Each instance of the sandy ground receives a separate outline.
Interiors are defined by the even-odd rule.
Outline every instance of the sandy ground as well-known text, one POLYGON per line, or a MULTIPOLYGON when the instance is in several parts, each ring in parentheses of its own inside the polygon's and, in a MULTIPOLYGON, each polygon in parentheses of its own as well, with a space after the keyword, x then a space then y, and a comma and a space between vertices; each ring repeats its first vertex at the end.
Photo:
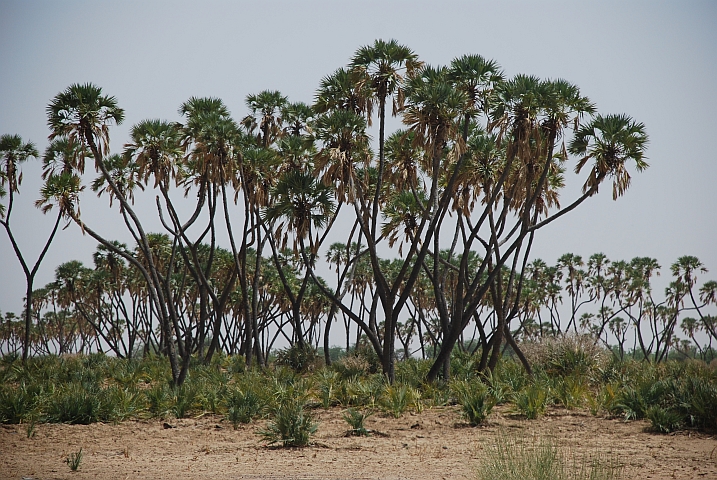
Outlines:
POLYGON ((163 421, 131 421, 116 425, 37 425, 34 438, 27 438, 25 425, 0 425, 0 479, 133 479, 137 478, 218 479, 475 479, 485 450, 501 435, 527 439, 549 436, 577 457, 600 455, 624 466, 626 479, 717 479, 717 438, 713 435, 686 431, 675 435, 658 435, 645 431, 646 423, 592 417, 588 413, 554 409, 539 420, 529 421, 510 414, 505 407, 496 408, 485 427, 471 428, 463 422, 456 407, 441 407, 393 419, 377 413, 366 421, 366 427, 381 433, 368 437, 347 437, 341 409, 316 410, 319 427, 312 446, 301 449, 267 447, 255 433, 265 424, 260 421, 236 430, 219 417, 208 416, 168 421, 174 428, 165 428, 163 421), (85 453, 79 470, 72 473, 63 460, 81 447, 85 453))

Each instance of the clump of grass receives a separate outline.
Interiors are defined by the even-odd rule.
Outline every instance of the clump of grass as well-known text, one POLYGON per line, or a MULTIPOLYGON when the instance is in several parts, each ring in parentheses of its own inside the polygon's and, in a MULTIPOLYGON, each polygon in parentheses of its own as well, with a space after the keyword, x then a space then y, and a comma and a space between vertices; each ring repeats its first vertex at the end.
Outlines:
POLYGON ((521 348, 531 364, 537 368, 545 371, 551 375, 567 376, 574 375, 592 375, 607 365, 611 357, 606 350, 595 343, 594 338, 588 335, 567 334, 555 337, 545 337, 538 342, 522 344, 521 348))
POLYGON ((100 410, 99 417, 102 421, 119 422, 137 415, 144 407, 141 394, 133 387, 124 388, 120 386, 112 385, 107 388, 102 390, 100 396, 100 410))
POLYGON ((369 435, 370 431, 364 427, 364 423, 367 418, 372 415, 373 411, 361 411, 349 407, 343 415, 343 419, 348 423, 351 428, 346 434, 356 436, 364 436, 369 435))
POLYGON ((175 418, 185 418, 194 407, 197 401, 197 390, 194 385, 186 383, 179 387, 175 387, 173 393, 173 404, 170 411, 174 414, 175 418))
POLYGON ((36 431, 36 421, 35 419, 31 419, 29 423, 26 424, 26 434, 28 439, 33 438, 35 437, 36 431))
POLYGON ((276 365, 287 366, 297 373, 303 373, 318 369, 322 363, 322 359, 317 355, 317 351, 311 345, 305 344, 302 346, 295 344, 288 348, 277 351, 276 361, 276 365))
POLYGON ((240 423, 245 424, 249 423, 259 415, 263 407, 263 403, 260 397, 254 391, 250 390, 235 390, 230 392, 226 400, 227 406, 227 417, 232 423, 235 430, 240 423))
POLYGON ((72 472, 77 471, 80 466, 83 456, 82 448, 77 452, 73 452, 65 459, 65 463, 67 463, 72 472))
POLYGON ((17 388, 7 387, 0 388, 0 423, 17 424, 29 416, 35 407, 36 399, 28 389, 24 383, 17 388))
POLYGON ((336 402, 336 394, 337 388, 341 380, 339 374, 334 371, 326 369, 322 369, 317 375, 318 394, 323 408, 328 408, 336 402))
POLYGON ((163 383, 152 386, 151 388, 145 391, 148 406, 148 410, 151 415, 155 417, 162 417, 169 413, 171 406, 171 391, 168 385, 163 383))
POLYGON ((352 354, 343 357, 333 364, 334 369, 342 378, 347 379, 364 376, 368 375, 371 369, 371 365, 368 359, 362 355, 352 354))
POLYGON ((679 412, 669 408, 664 408, 658 405, 654 405, 649 407, 646 412, 646 417, 651 423, 651 430, 658 433, 668 434, 682 428, 683 424, 682 420, 683 418, 679 412))
POLYGON ((497 440, 496 444, 486 449, 486 456, 481 465, 478 475, 478 480, 617 480, 622 478, 622 469, 614 464, 603 460, 598 456, 591 458, 586 457, 578 458, 567 454, 559 448, 548 438, 533 439, 521 438, 511 438, 501 434, 497 440))
POLYGON ((593 416, 597 416, 601 414, 601 412, 612 412, 616 410, 616 391, 617 387, 613 384, 608 384, 603 386, 602 386, 595 392, 588 392, 586 398, 590 412, 593 416))
POLYGON ((472 426, 476 426, 484 422, 490 413, 495 404, 495 400, 490 394, 487 386, 477 381, 456 381, 451 384, 451 389, 456 397, 458 402, 462 408, 462 412, 464 416, 472 426))
POLYGON ((270 445, 278 443, 285 447, 304 447, 309 445, 311 437, 316 431, 318 426, 313 420, 311 413, 305 410, 304 402, 290 399, 286 399, 273 409, 270 420, 265 430, 261 430, 257 433, 270 445))
POLYGON ((391 385, 386 385, 381 400, 382 407, 395 418, 400 418, 410 405, 416 403, 418 394, 416 390, 405 384, 395 384, 391 385))
POLYGON ((79 383, 72 383, 61 387, 48 396, 46 407, 46 421, 52 423, 86 424, 90 424, 99 420, 101 411, 100 391, 93 389, 89 390, 79 383))
POLYGON ((564 377, 558 377, 555 381, 555 396, 559 403, 569 410, 581 407, 585 401, 588 391, 584 377, 575 375, 564 377))
POLYGON ((545 412, 548 399, 548 393, 546 387, 538 383, 532 383, 516 394, 514 400, 516 410, 528 419, 535 419, 539 417, 545 412))

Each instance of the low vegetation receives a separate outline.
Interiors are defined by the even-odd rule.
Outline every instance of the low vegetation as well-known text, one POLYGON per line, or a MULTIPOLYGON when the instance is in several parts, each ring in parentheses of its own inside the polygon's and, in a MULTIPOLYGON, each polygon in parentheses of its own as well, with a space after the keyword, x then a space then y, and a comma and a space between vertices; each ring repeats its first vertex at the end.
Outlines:
POLYGON ((570 354, 558 354, 554 352, 534 361, 533 374, 529 375, 513 357, 505 356, 491 376, 479 373, 466 358, 457 356, 452 364, 457 377, 449 383, 424 381, 423 373, 429 365, 428 361, 412 360, 397 363, 397 382, 390 384, 383 375, 365 372, 346 374, 348 366, 361 364, 362 360, 351 356, 330 366, 307 372, 300 364, 294 369, 272 363, 269 368, 235 371, 237 359, 217 354, 210 365, 196 364, 182 387, 172 386, 168 362, 165 357, 149 356, 131 361, 98 354, 83 356, 50 356, 31 358, 25 366, 18 358, 5 357, 0 364, 0 423, 26 424, 29 437, 37 423, 89 424, 95 422, 118 422, 134 418, 179 418, 207 413, 221 415, 236 428, 257 423, 258 434, 268 443, 289 446, 306 446, 317 427, 312 416, 312 409, 338 406, 346 408, 345 419, 350 425, 349 434, 362 435, 368 433, 363 422, 371 414, 399 417, 409 411, 416 412, 436 406, 459 405, 466 421, 473 426, 489 421, 493 405, 508 404, 509 410, 528 419, 538 418, 550 407, 573 409, 586 408, 594 415, 619 417, 627 421, 646 419, 655 433, 667 433, 682 429, 717 430, 717 365, 694 360, 655 363, 616 359, 568 349, 570 354))
POLYGON ((512 437, 505 435, 499 437, 497 442, 487 449, 487 455, 480 466, 478 480, 616 480, 622 478, 622 469, 608 460, 597 456, 590 458, 577 458, 569 455, 548 437, 535 438, 512 437))

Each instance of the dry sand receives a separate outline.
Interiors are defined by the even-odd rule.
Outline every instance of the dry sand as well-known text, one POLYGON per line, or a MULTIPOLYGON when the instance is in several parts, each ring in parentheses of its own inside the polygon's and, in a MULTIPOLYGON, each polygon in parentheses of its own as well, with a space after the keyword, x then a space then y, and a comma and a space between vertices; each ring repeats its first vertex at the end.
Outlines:
POLYGON ((377 412, 366 421, 366 427, 381 433, 366 437, 346 437, 347 425, 339 408, 315 411, 319 427, 312 446, 301 449, 267 447, 255 432, 264 426, 263 420, 236 430, 220 417, 210 416, 168 421, 174 428, 165 428, 163 420, 129 421, 121 424, 65 425, 37 424, 35 437, 28 439, 24 425, 0 425, 0 478, 5 479, 162 479, 464 479, 475 479, 486 448, 494 444, 499 435, 529 439, 547 435, 576 457, 600 455, 624 466, 626 479, 717 479, 717 441, 714 435, 690 431, 667 436, 646 432, 647 422, 624 422, 618 419, 595 418, 586 412, 551 409, 542 419, 530 421, 510 414, 506 407, 495 408, 486 426, 471 428, 463 422, 457 407, 440 407, 394 419, 377 412), (63 460, 81 447, 84 455, 78 472, 72 472, 63 460))

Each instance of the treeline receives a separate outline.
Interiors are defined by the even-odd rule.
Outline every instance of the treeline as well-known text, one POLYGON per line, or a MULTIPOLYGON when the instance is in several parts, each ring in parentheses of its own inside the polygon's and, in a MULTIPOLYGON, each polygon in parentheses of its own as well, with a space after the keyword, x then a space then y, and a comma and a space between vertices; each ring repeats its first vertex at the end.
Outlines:
MULTIPOLYGON (((669 358, 698 358, 708 362, 717 357, 712 343, 717 340, 717 318, 705 312, 716 302, 717 281, 698 282, 698 275, 706 270, 696 257, 683 256, 671 265, 672 280, 662 296, 654 293, 652 283, 660 268, 655 259, 640 257, 627 261, 611 261, 602 254, 593 254, 586 263, 579 255, 565 254, 551 267, 539 259, 530 262, 511 336, 520 342, 533 342, 568 334, 589 334, 595 343, 612 350, 619 359, 630 357, 663 361, 669 358)), ((139 271, 100 245, 94 255, 94 269, 74 260, 56 267, 55 280, 33 293, 31 348, 32 355, 105 352, 122 359, 166 353, 167 346, 139 271)), ((199 315, 199 288, 180 261, 172 293, 180 308, 180 329, 183 338, 193 338, 192 354, 208 364, 217 351, 230 355, 245 353, 241 292, 235 283, 220 322, 201 323, 199 315)), ((424 273, 409 297, 407 318, 397 326, 398 358, 434 359, 443 340, 436 300, 430 287, 430 279, 424 273)), ((297 332, 290 328, 293 312, 274 263, 265 258, 259 273, 259 349, 265 366, 278 341, 297 349, 297 332)), ((300 326, 309 350, 317 351, 329 335, 333 324, 340 320, 345 334, 343 353, 364 353, 368 343, 360 328, 355 328, 347 316, 335 312, 329 299, 311 280, 300 308, 300 326)), ((484 368, 497 321, 494 305, 485 297, 470 325, 463 331, 456 349, 478 357, 478 370, 484 368)), ((357 265, 353 281, 348 284, 346 293, 363 319, 369 315, 374 290, 367 258, 357 265)), ((7 313, 0 329, 0 351, 18 355, 23 349, 24 321, 12 313, 7 313)), ((208 278, 216 284, 231 275, 232 261, 230 251, 219 248, 208 278)), ((301 271, 291 251, 284 251, 281 260, 289 267, 284 273, 290 286, 301 283, 301 271)), ((152 234, 153 246, 159 264, 166 263, 169 239, 166 235, 152 234)), ((333 244, 324 257, 325 262, 340 271, 340 252, 345 251, 344 244, 333 244)), ((330 348, 324 348, 325 364, 331 364, 330 348)), ((205 245, 201 250, 204 262, 209 251, 205 245)), ((448 278, 447 288, 454 288, 455 279, 448 278)), ((255 251, 249 250, 249 259, 254 260, 255 251)))
MULTIPOLYGON (((450 353, 476 328, 482 355, 481 368, 494 370, 503 349, 509 346, 530 370, 515 336, 544 332, 546 320, 560 330, 556 310, 537 293, 550 285, 530 256, 535 235, 543 227, 577 208, 606 184, 615 200, 629 188, 631 171, 648 167, 643 154, 648 140, 644 125, 623 114, 602 114, 572 83, 520 74, 507 79, 497 63, 474 54, 457 57, 446 67, 425 65, 411 49, 396 42, 379 40, 357 50, 347 65, 321 80, 312 105, 290 101, 278 91, 265 91, 245 97, 249 113, 237 122, 219 98, 191 98, 179 106, 182 122, 147 119, 131 127, 130 139, 120 154, 109 153, 110 127, 125 119, 117 100, 92 84, 74 84, 53 98, 47 108, 50 143, 43 157, 45 181, 37 207, 58 214, 48 245, 64 218, 100 243, 97 259, 103 280, 77 280, 82 295, 52 288, 34 299, 33 278, 45 251, 31 269, 13 239, 12 244, 28 279, 23 356, 49 348, 38 331, 48 312, 55 323, 63 315, 78 319, 76 334, 53 334, 56 349, 104 348, 128 357, 135 348, 155 349, 168 356, 175 384, 183 383, 193 355, 200 354, 206 362, 219 350, 242 353, 248 364, 264 362, 277 334, 304 350, 321 338, 328 352, 329 327, 341 317, 379 358, 384 373, 393 381, 397 352, 412 349, 409 339, 416 334, 424 355, 434 358, 427 380, 450 376, 450 353), (135 245, 130 249, 107 238, 79 215, 86 167, 93 166, 99 177, 89 184, 120 215, 135 245), (152 234, 135 211, 134 196, 138 189, 153 191, 161 234, 152 234), (584 176, 583 192, 563 204, 560 196, 567 167, 584 176), (323 282, 315 270, 324 260, 334 269, 336 277, 323 282), (386 133, 386 115, 397 115, 405 128, 386 133), (378 139, 372 143, 366 129, 378 121, 378 139), (378 255, 387 249, 399 255, 390 261, 378 255), (542 318, 536 305, 549 305, 542 318), (190 199, 194 206, 184 215, 184 208, 190 199)), ((646 296, 628 300, 621 289, 612 312, 605 310, 585 322, 599 325, 596 335, 620 329, 618 319, 656 326, 651 339, 639 338, 645 353, 662 358, 670 348, 678 316, 667 299, 660 305, 646 296)), ((3 226, 12 239, 11 207, 20 185, 19 162, 39 155, 33 144, 7 134, 2 139, 3 226)), ((83 266, 63 265, 83 279, 83 266)), ((574 307, 568 330, 581 322, 574 307)), ((604 289, 590 303, 612 297, 604 289)), ((671 297, 685 301, 681 290, 671 297)))

